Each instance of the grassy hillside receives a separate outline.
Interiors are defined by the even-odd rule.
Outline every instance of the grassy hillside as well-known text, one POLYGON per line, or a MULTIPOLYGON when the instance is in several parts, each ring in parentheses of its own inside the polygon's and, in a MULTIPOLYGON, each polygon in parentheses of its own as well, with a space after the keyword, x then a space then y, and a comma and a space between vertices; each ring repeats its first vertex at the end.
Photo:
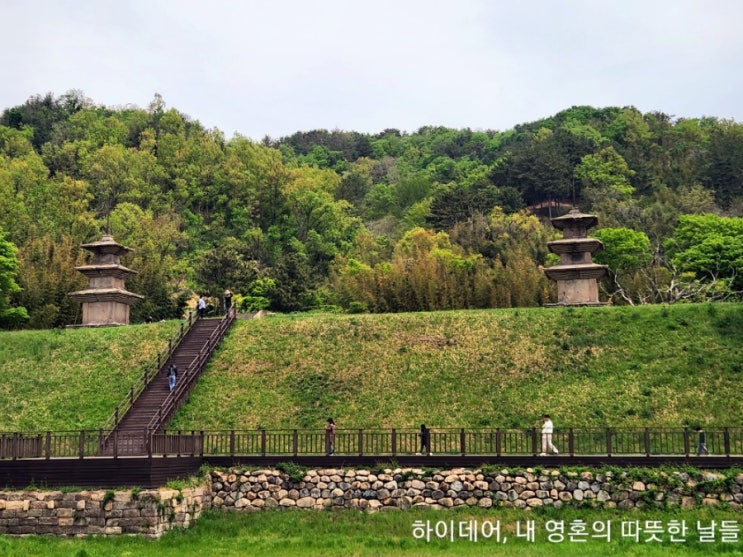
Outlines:
POLYGON ((422 422, 434 427, 533 426, 541 414, 548 411, 559 426, 620 426, 740 425, 743 412, 739 401, 743 368, 743 305, 696 305, 549 309, 541 308, 408 314, 284 316, 238 322, 172 427, 190 429, 320 427, 329 414, 335 417, 339 427, 415 427, 422 422))
MULTIPOLYGON (((743 375, 743 305, 735 304, 548 309, 541 308, 376 315, 295 315, 237 322, 172 426, 183 430, 321 427, 327 415, 334 416, 340 427, 415 427, 423 421, 432 427, 527 427, 535 424, 542 413, 550 412, 557 426, 620 426, 740 425, 743 420, 740 392, 743 375)), ((100 428, 140 374, 143 364, 152 362, 179 324, 174 322, 116 328, 0 333, 0 431, 100 428)))
POLYGON ((144 366, 155 362, 158 352, 165 350, 168 341, 176 332, 180 322, 170 321, 157 324, 110 328, 4 332, 0 334, 0 431, 28 431, 82 429, 96 429, 102 426, 142 373, 144 366))

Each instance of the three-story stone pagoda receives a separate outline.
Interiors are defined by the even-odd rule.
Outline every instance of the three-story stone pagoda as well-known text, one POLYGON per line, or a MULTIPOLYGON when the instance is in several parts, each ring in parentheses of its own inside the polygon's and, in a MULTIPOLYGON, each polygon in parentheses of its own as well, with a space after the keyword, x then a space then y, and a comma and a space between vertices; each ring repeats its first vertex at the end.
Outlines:
POLYGON ((111 235, 106 234, 98 241, 80 246, 94 254, 94 260, 93 264, 76 267, 76 270, 88 277, 90 285, 86 289, 69 293, 70 296, 82 302, 82 326, 101 326, 124 325, 129 324, 130 312, 130 306, 145 297, 131 292, 125 289, 125 279, 138 273, 121 265, 120 257, 133 250, 114 241, 111 235))
POLYGON ((593 263, 592 255, 604 248, 600 240, 588 237, 587 231, 598 224, 597 216, 582 213, 575 207, 569 213, 551 220, 552 225, 563 232, 563 239, 548 242, 547 246, 550 251, 560 256, 560 264, 543 269, 547 277, 557 282, 558 292, 557 304, 550 304, 561 306, 584 306, 605 305, 599 301, 598 282, 608 274, 608 266, 593 263))

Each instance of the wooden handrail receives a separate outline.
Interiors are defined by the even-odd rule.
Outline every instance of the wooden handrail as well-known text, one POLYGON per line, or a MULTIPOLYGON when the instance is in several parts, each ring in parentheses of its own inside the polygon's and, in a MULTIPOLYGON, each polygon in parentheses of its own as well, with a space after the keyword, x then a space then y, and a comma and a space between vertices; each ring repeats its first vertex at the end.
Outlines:
MULTIPOLYGON (((33 433, 24 432, 0 433, 0 459, 22 459, 87 458, 101 455, 105 434, 110 456, 163 456, 195 453, 205 456, 283 456, 288 457, 325 455, 325 430, 320 427, 314 429, 205 431, 185 433, 155 432, 145 429, 126 434, 114 429, 113 435, 101 430, 33 433)), ((553 440, 560 450, 559 460, 568 463, 577 456, 631 457, 651 460, 672 456, 692 459, 702 465, 706 457, 689 456, 697 439, 689 439, 688 431, 683 428, 582 428, 555 429, 553 440)), ((430 428, 431 441, 436 455, 445 455, 452 458, 466 456, 506 457, 511 456, 534 457, 531 444, 534 433, 532 429, 501 429, 430 428), (491 442, 495 435, 495 445, 491 442)), ((336 430, 336 454, 350 456, 392 456, 415 455, 420 446, 419 430, 411 428, 376 430, 350 428, 336 430)), ((707 428, 706 439, 710 451, 717 459, 743 456, 743 427, 707 428)))
POLYGON ((158 374, 162 366, 165 365, 172 354, 180 344, 183 339, 196 322, 195 313, 192 311, 188 313, 187 326, 185 329, 182 322, 177 333, 169 341, 168 348, 163 359, 161 352, 157 354, 157 360, 155 364, 147 364, 140 379, 131 388, 120 404, 116 406, 113 414, 105 423, 102 428, 105 431, 110 433, 118 426, 119 418, 124 416, 127 412, 134 404, 141 394, 148 386, 158 374))
POLYGON ((220 321, 219 325, 211 334, 197 356, 179 378, 173 390, 168 394, 157 415, 152 418, 146 428, 148 432, 153 433, 159 430, 171 417, 184 401, 192 389, 196 380, 202 373, 214 350, 236 319, 236 309, 234 305, 227 314, 220 321))

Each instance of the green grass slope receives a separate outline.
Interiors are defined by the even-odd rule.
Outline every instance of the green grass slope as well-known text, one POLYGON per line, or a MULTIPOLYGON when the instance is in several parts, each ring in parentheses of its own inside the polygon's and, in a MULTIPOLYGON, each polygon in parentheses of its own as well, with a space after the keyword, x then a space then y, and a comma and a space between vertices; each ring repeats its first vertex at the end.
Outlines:
POLYGON ((176 334, 180 321, 169 321, 155 324, 107 328, 4 332, 0 334, 0 431, 7 432, 84 429, 97 429, 102 427, 142 373, 145 365, 154 364, 158 352, 166 350, 169 339, 176 334))
POLYGON ((581 308, 531 308, 376 315, 327 315, 279 316, 236 323, 189 400, 172 423, 172 429, 320 428, 327 416, 334 416, 339 428, 417 427, 422 421, 431 427, 530 427, 547 411, 559 427, 740 425, 743 411, 739 400, 743 375, 743 304, 709 304, 662 306, 581 308))
MULTIPOLYGON (((294 315, 236 322, 189 399, 170 426, 174 429, 321 428, 327 416, 334 416, 340 428, 416 428, 422 421, 431 427, 531 427, 548 411, 558 427, 706 426, 734 426, 743 423, 740 391, 743 374, 743 304, 581 308, 530 308, 375 315, 294 315)), ((114 328, 0 333, 0 432, 100 428, 137 379, 176 332, 178 321, 114 328)))

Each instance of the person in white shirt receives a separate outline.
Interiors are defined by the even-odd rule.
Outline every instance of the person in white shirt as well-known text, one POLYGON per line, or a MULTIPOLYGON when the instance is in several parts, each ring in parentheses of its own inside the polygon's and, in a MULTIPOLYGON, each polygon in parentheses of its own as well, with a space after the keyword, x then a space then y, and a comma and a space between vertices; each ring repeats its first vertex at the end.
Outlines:
POLYGON ((544 417, 544 421, 541 432, 542 434, 542 451, 540 456, 546 456, 547 452, 550 451, 555 454, 559 454, 558 450, 552 442, 553 424, 549 415, 545 414, 544 417))

